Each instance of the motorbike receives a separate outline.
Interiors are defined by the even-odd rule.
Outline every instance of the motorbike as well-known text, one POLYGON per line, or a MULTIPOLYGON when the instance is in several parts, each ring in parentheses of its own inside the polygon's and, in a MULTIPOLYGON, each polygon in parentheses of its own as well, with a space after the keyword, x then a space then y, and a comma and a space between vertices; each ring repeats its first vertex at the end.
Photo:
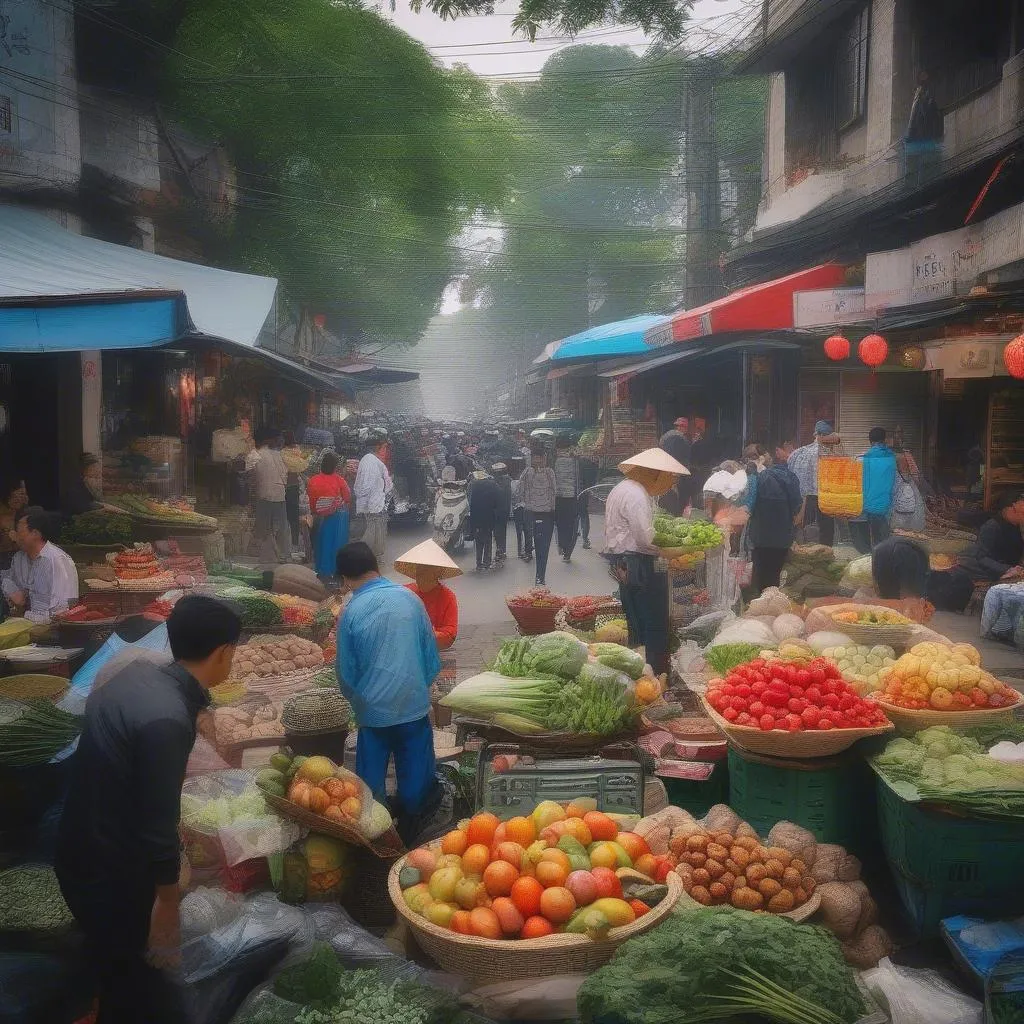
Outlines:
POLYGON ((450 554, 461 553, 465 550, 469 529, 469 506, 467 488, 467 481, 449 481, 442 481, 438 491, 433 516, 433 540, 450 554))

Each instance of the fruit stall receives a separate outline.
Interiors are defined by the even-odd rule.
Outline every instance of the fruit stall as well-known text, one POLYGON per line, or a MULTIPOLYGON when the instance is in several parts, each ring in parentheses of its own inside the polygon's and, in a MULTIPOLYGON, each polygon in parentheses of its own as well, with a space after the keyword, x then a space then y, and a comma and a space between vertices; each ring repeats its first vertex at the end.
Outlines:
MULTIPOLYGON (((435 1024, 547 1019, 624 1024, 752 1019, 807 1024, 886 1024, 919 997, 917 1019, 935 1021, 936 974, 900 963, 900 949, 943 935, 964 972, 962 990, 943 996, 959 1009, 982 1006, 970 989, 998 978, 999 997, 1012 1004, 1020 985, 978 954, 974 931, 987 921, 1024 912, 1017 868, 1024 853, 1024 727, 1017 718, 1022 696, 988 671, 977 647, 953 643, 900 609, 838 601, 810 608, 771 588, 740 613, 712 606, 678 623, 671 687, 626 642, 612 598, 559 599, 534 591, 527 606, 551 615, 552 630, 496 641, 485 666, 441 698, 455 725, 436 737, 444 796, 435 815, 404 831, 354 771, 352 710, 341 695, 334 667, 336 605, 267 592, 209 573, 195 584, 239 603, 247 628, 227 682, 211 691, 182 793, 181 834, 190 877, 182 905, 182 979, 200 1024, 329 1024, 368 1018, 435 1024)), ((2 832, 12 852, 0 867, 0 967, 28 942, 33 959, 17 968, 68 973, 62 939, 73 927, 47 862, 45 812, 56 798, 89 684, 77 677, 58 690, 30 686, 0 698, 0 775, 17 781, 23 801, 2 832), (26 915, 33 900, 47 913, 26 915)), ((126 582, 168 571, 156 549, 127 545, 107 562, 126 582)), ((670 558, 691 557, 714 537, 691 531, 670 558)), ((164 592, 152 617, 164 617, 183 587, 164 592)), ((47 1008, 23 1019, 73 1020, 47 1008)))

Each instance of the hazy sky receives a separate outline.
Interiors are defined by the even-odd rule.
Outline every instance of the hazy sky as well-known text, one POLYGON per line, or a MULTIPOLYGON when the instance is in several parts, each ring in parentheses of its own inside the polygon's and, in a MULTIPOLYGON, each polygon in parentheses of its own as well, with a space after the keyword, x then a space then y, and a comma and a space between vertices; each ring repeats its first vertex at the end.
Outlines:
MULTIPOLYGON (((413 13, 405 0, 396 0, 396 10, 392 12, 387 2, 380 4, 381 13, 422 43, 445 65, 465 64, 481 76, 525 78, 536 75, 550 55, 567 46, 582 43, 631 46, 642 53, 649 41, 639 29, 619 27, 599 27, 591 29, 573 39, 557 36, 542 30, 534 43, 512 34, 511 22, 518 3, 502 2, 496 4, 497 14, 445 21, 425 9, 419 14, 413 13)), ((708 49, 746 33, 761 10, 761 0, 696 0, 686 38, 688 49, 708 49)))

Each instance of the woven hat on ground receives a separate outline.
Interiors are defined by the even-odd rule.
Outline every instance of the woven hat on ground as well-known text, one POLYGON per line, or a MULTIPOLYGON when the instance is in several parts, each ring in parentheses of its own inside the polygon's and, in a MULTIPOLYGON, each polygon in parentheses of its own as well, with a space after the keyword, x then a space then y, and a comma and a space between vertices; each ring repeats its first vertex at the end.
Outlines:
POLYGON ((427 540, 405 552, 394 561, 394 569, 404 575, 415 579, 417 567, 431 567, 438 569, 438 578, 442 580, 461 575, 462 571, 440 546, 432 540, 427 540))
POLYGON ((322 688, 317 688, 294 695, 285 702, 282 710, 281 721, 287 732, 296 734, 322 732, 347 729, 352 713, 351 706, 339 691, 322 688))
POLYGON ((689 470, 661 448, 649 448, 622 462, 617 467, 625 473, 629 468, 644 468, 679 475, 690 475, 689 470))

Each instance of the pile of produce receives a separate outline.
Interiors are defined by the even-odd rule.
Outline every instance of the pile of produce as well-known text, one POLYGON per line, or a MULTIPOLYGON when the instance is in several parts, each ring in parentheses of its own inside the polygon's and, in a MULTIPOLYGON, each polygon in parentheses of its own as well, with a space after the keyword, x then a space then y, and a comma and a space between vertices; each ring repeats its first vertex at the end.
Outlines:
POLYGON ((206 799, 191 792, 183 791, 181 798, 181 822, 183 826, 205 834, 213 834, 223 826, 253 823, 258 819, 267 817, 271 813, 257 785, 249 785, 236 794, 218 790, 220 794, 206 799))
MULTIPOLYGON (((931 800, 959 806, 972 813, 1001 817, 1024 818, 1024 764, 1004 761, 993 755, 998 746, 1011 741, 1005 739, 988 746, 973 734, 956 732, 945 726, 936 726, 918 732, 911 737, 893 739, 870 763, 905 798, 931 800)), ((998 733, 1002 738, 1013 734, 1014 725, 1010 724, 998 733)))
POLYGON ((609 610, 622 610, 617 599, 608 595, 582 595, 568 598, 563 606, 564 614, 571 625, 575 625, 593 617, 599 613, 609 610))
POLYGON ((140 588, 145 589, 154 589, 172 586, 175 581, 173 574, 162 569, 155 556, 152 546, 148 544, 135 544, 131 549, 108 555, 107 560, 113 569, 118 586, 124 589, 140 588))
POLYGON ((871 728, 888 724, 884 711, 872 701, 863 699, 842 675, 835 663, 825 658, 815 658, 807 662, 755 659, 732 670, 725 678, 714 679, 709 683, 707 698, 709 705, 729 723, 768 731, 777 730, 791 731, 871 728))
POLYGON ((973 645, 961 643, 950 646, 928 642, 915 645, 882 674, 883 688, 875 699, 905 709, 961 712, 976 709, 980 710, 1013 706, 1021 700, 1021 694, 981 669, 981 655, 973 645))
POLYGON ((214 745, 220 749, 232 746, 237 743, 262 738, 273 740, 282 739, 285 731, 280 719, 282 706, 269 702, 264 704, 254 704, 218 707, 210 713, 212 717, 214 734, 214 745))
POLYGON ((650 852, 645 841, 635 834, 621 831, 614 817, 597 811, 585 811, 582 806, 543 801, 529 817, 515 817, 503 823, 491 813, 479 813, 437 843, 414 850, 406 857, 399 879, 407 907, 437 926, 462 934, 492 939, 536 939, 559 931, 603 939, 611 928, 628 925, 651 908, 641 900, 626 900, 617 869, 628 868, 650 852))
POLYGON ((73 923, 73 917, 63 898, 57 878, 52 866, 40 864, 25 864, 0 872, 0 932, 52 932, 69 928, 73 923))
POLYGON ((353 847, 336 839, 311 832, 306 838, 293 845, 287 852, 283 863, 280 881, 276 886, 280 900, 298 904, 303 902, 339 898, 350 878, 353 847))
POLYGON ((904 616, 895 611, 879 607, 871 606, 861 610, 851 609, 831 613, 831 618, 840 628, 845 624, 876 625, 912 625, 911 621, 904 616))
POLYGON ((845 570, 846 563, 836 560, 833 548, 819 544, 793 545, 784 565, 786 576, 785 593, 795 600, 802 601, 810 590, 822 591, 826 593, 833 593, 845 570))
POLYGON ((155 619, 166 620, 173 609, 173 604, 169 601, 162 598, 157 598, 146 605, 142 610, 141 614, 155 619))
POLYGON ((283 635, 279 636, 257 636, 237 647, 233 658, 230 679, 251 688, 259 689, 261 681, 308 670, 322 668, 324 664, 323 650, 313 642, 297 636, 283 635))
POLYGON ((586 645, 570 634, 558 632, 503 642, 492 669, 459 683, 440 703, 453 711, 486 721, 520 735, 564 732, 612 736, 631 727, 640 708, 661 696, 662 683, 647 674, 642 655, 612 642, 586 645))
POLYGON ((679 572, 684 572, 695 569, 704 564, 704 557, 703 552, 690 552, 675 556, 669 560, 669 567, 679 572))
POLYGON ((283 621, 281 608, 267 593, 253 590, 247 587, 230 587, 218 595, 231 602, 241 617, 243 628, 250 630, 282 625, 283 621))
POLYGON ((506 597, 506 604, 510 609, 523 608, 561 608, 566 602, 565 598, 555 595, 547 588, 538 586, 506 597))
POLYGON ((81 731, 81 719, 58 708, 46 699, 21 701, 0 699, 0 764, 15 767, 28 767, 47 763, 74 740, 81 731))
POLYGON ((161 501, 144 496, 124 494, 109 502, 119 507, 133 517, 171 525, 215 528, 218 524, 216 519, 196 513, 186 501, 161 501))
POLYGON ((621 945, 610 963, 587 978, 577 996, 581 1024, 702 1024, 711 1020, 762 1019, 788 1024, 852 1024, 867 1012, 851 968, 845 963, 836 939, 822 928, 796 924, 769 914, 755 914, 727 907, 689 909, 672 915, 662 925, 621 945))
POLYGON ((847 646, 825 648, 822 652, 823 656, 833 661, 837 664, 845 679, 852 683, 859 694, 864 696, 881 688, 884 675, 883 670, 894 665, 896 657, 894 649, 885 645, 870 646, 851 644, 847 646))
POLYGON ((665 549, 688 548, 698 551, 704 551, 721 546, 723 542, 723 533, 714 523, 698 520, 691 520, 684 517, 674 517, 664 512, 656 512, 654 519, 654 546, 665 549))
POLYGON ((368 839, 374 839, 390 828, 392 821, 387 809, 373 799, 368 789, 357 776, 323 756, 291 756, 287 750, 281 749, 271 757, 269 766, 258 771, 255 783, 266 793, 286 799, 304 809, 321 816, 326 820, 355 828, 368 839))
POLYGON ((132 522, 129 516, 93 511, 72 517, 61 529, 61 545, 130 545, 132 538, 132 522))
POLYGON ((613 643, 625 646, 628 642, 628 625, 625 618, 617 617, 608 620, 598 625, 594 633, 594 637, 597 642, 613 643))
POLYGON ((179 577, 193 577, 197 580, 205 580, 209 575, 204 557, 200 555, 189 555, 176 553, 164 557, 160 560, 163 568, 179 577))
POLYGON ((99 601, 92 601, 88 604, 76 604, 67 610, 54 616, 59 623, 82 623, 103 621, 117 617, 119 613, 119 607, 117 601, 103 600, 99 601))

